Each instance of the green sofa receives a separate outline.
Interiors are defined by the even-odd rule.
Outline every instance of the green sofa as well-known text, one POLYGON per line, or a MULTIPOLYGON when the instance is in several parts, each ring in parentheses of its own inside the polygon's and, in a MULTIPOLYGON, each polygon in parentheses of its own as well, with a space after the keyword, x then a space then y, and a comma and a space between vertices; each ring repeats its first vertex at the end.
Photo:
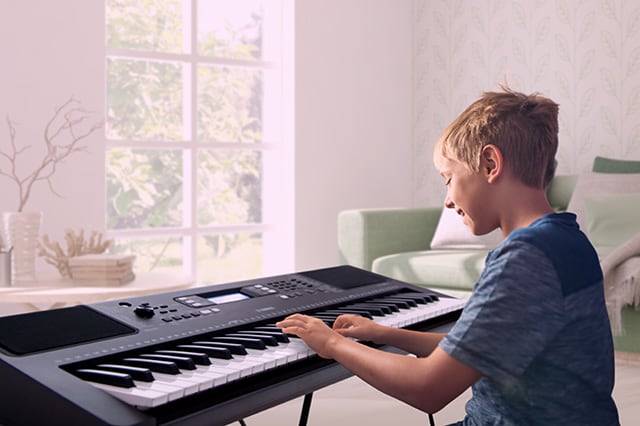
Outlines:
MULTIPOLYGON (((345 210, 338 214, 338 244, 341 263, 355 266, 410 283, 434 289, 458 297, 468 297, 483 268, 488 249, 464 249, 432 250, 430 245, 442 212, 442 206, 421 208, 398 208, 345 210)), ((621 313, 624 335, 614 336, 617 351, 640 353, 640 312, 632 306, 624 306, 621 313)), ((559 175, 554 178, 547 191, 548 198, 552 206, 559 211, 567 210, 578 179, 578 175, 559 175)), ((628 161, 610 160, 598 157, 594 163, 593 171, 599 173, 639 173, 637 169, 628 169, 628 161), (624 170, 620 170, 619 164, 624 164, 624 170)), ((616 247, 604 246, 600 247, 593 243, 602 259, 616 247)))
MULTIPOLYGON (((338 218, 338 241, 340 262, 369 270, 407 282, 435 289, 458 296, 471 291, 483 268, 488 250, 466 249, 432 250, 430 244, 442 213, 442 207, 419 208, 360 209, 340 212, 338 218)), ((555 177, 548 190, 548 198, 556 210, 566 210, 578 177, 571 175, 555 177)))

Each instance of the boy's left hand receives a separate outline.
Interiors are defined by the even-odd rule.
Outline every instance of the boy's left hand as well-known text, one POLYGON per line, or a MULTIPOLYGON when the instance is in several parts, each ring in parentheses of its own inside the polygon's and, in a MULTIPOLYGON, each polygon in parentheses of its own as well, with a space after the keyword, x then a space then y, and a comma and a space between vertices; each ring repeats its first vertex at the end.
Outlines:
POLYGON ((282 331, 287 334, 293 334, 303 339, 306 344, 320 356, 324 358, 332 358, 330 351, 331 345, 338 339, 344 339, 344 337, 334 331, 325 324, 322 320, 301 314, 294 314, 277 323, 276 326, 282 328, 282 331))

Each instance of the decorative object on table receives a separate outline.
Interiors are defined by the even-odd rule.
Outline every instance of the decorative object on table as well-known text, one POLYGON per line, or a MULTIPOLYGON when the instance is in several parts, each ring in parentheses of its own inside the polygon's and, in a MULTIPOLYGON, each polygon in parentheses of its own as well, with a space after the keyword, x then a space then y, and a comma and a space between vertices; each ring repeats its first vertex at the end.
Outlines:
POLYGON ((33 161, 32 145, 18 146, 16 124, 7 117, 6 121, 9 129, 9 143, 1 145, 9 147, 0 151, 0 175, 5 177, 15 184, 18 195, 16 211, 3 213, 2 218, 1 235, 4 249, 13 245, 12 281, 35 281, 35 264, 37 241, 42 220, 42 212, 24 212, 32 191, 37 182, 46 182, 49 189, 54 195, 61 197, 54 187, 52 177, 65 161, 73 154, 87 151, 82 142, 102 127, 102 123, 89 124, 90 113, 81 106, 80 102, 72 97, 54 110, 52 118, 46 123, 44 130, 44 145, 43 154, 40 160, 33 161))
POLYGON ((105 252, 112 244, 114 240, 103 240, 103 233, 96 231, 92 231, 88 240, 85 240, 84 230, 81 228, 77 234, 71 229, 66 229, 64 238, 67 246, 65 251, 59 243, 50 241, 48 235, 44 235, 41 242, 38 243, 38 255, 44 257, 46 262, 56 267, 62 277, 71 277, 69 260, 74 257, 90 254, 100 254, 105 252))
POLYGON ((135 255, 118 254, 89 254, 69 258, 69 271, 74 282, 80 285, 116 286, 128 283, 135 279, 135 274, 133 270, 133 264, 135 259, 135 255))
POLYGON ((12 282, 12 259, 13 249, 12 247, 7 250, 0 249, 0 286, 10 286, 12 282))
POLYGON ((29 281, 35 281, 35 262, 38 236, 42 220, 42 212, 2 212, 2 238, 4 246, 12 249, 11 264, 11 268, 12 282, 29 281))

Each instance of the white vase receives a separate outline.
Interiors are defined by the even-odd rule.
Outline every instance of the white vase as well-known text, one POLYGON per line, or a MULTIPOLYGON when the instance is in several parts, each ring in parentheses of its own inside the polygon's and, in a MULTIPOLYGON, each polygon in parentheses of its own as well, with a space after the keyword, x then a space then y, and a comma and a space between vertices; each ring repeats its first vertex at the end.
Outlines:
POLYGON ((12 259, 11 264, 12 278, 12 282, 31 281, 36 280, 35 267, 36 253, 38 244, 38 240, 42 219, 42 212, 2 212, 2 243, 5 248, 12 247, 12 259))

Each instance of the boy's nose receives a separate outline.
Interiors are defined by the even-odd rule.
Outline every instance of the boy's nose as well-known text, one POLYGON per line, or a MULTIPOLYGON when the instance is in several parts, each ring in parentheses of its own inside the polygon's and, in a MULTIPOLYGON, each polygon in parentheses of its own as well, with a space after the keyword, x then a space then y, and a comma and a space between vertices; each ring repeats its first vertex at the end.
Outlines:
POLYGON ((446 197, 444 202, 444 206, 447 208, 452 209, 455 207, 455 203, 448 197, 446 197))

